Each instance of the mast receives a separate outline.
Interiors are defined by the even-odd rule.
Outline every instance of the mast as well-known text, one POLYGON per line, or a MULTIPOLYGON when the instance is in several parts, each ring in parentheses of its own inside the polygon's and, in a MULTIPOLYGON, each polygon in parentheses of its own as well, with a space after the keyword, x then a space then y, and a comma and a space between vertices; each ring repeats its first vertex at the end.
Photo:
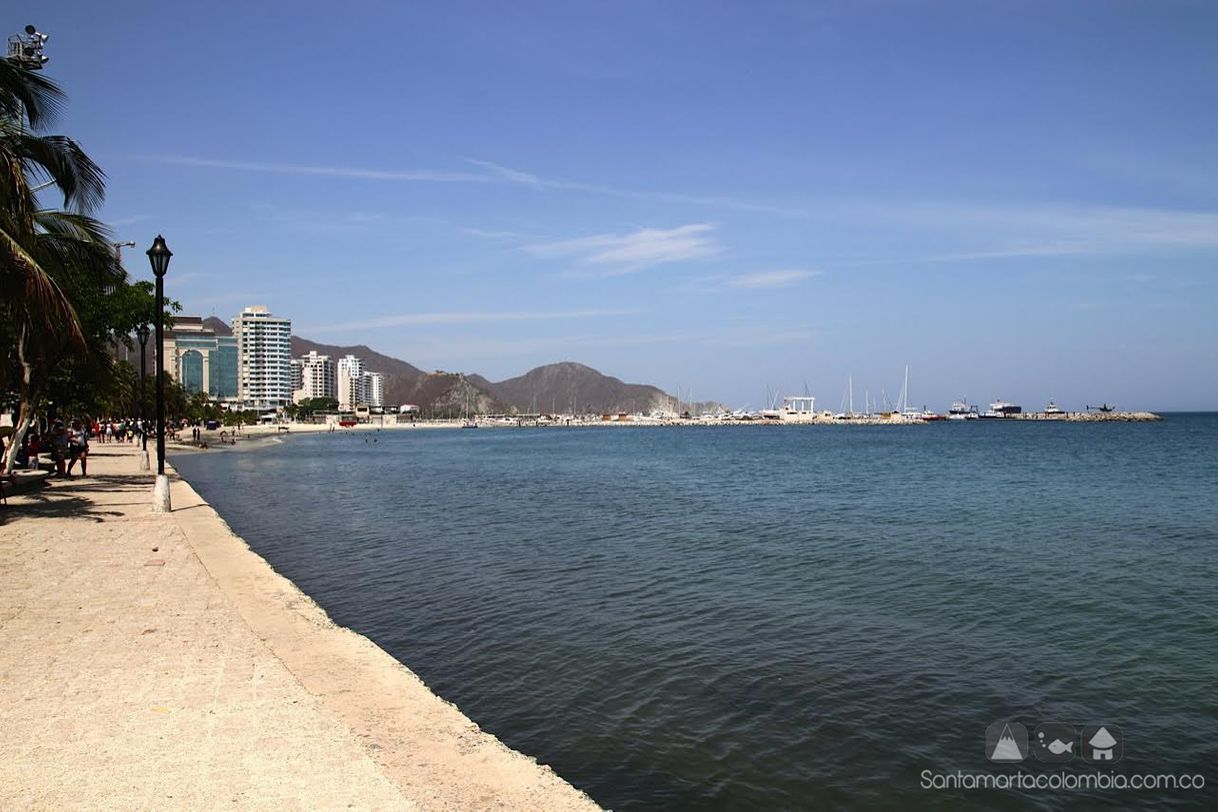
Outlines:
POLYGON ((852 418, 854 417, 853 406, 853 396, 852 375, 848 376, 849 400, 849 406, 848 415, 852 418))

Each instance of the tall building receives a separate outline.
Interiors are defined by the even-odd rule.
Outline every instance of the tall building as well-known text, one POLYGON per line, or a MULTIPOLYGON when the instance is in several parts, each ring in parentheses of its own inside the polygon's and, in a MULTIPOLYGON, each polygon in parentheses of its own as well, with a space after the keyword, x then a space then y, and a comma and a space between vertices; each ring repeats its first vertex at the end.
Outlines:
POLYGON ((215 401, 235 401, 238 396, 238 351, 237 340, 234 336, 222 335, 205 326, 200 316, 175 316, 172 330, 166 331, 164 338, 165 364, 166 373, 175 378, 189 395, 205 391, 215 401))
POLYGON ((300 391, 303 386, 303 359, 292 359, 290 362, 290 373, 291 389, 293 393, 293 401, 298 403, 300 399, 300 391))
POLYGON ((363 365, 362 360, 350 354, 338 360, 336 366, 337 388, 337 399, 341 410, 348 411, 353 410, 357 405, 366 404, 366 399, 364 390, 363 365))
POLYGON ((232 325, 238 352, 238 397, 245 408, 260 410, 272 409, 292 401, 292 379, 290 349, 291 325, 290 319, 273 316, 266 306, 252 306, 246 308, 233 319, 232 325))
POLYGON ((292 361, 294 387, 293 398, 296 403, 313 398, 337 398, 337 383, 335 365, 329 356, 311 350, 308 354, 292 361))
POLYGON ((384 408, 384 377, 382 373, 377 372, 365 371, 363 374, 363 383, 365 402, 370 408, 384 408))

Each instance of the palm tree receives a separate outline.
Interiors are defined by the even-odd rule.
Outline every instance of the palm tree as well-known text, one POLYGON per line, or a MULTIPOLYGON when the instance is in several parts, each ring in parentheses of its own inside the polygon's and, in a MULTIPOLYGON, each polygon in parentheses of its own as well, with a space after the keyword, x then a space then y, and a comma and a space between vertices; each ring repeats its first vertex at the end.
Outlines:
POLYGON ((18 423, 5 462, 5 473, 11 472, 17 452, 57 360, 66 354, 91 356, 96 362, 108 366, 109 360, 85 331, 77 306, 89 306, 89 299, 104 296, 126 280, 110 248, 110 237, 104 225, 89 216, 104 198, 104 174, 72 139, 39 133, 52 121, 65 96, 53 82, 11 60, 0 58, 0 319, 15 354, 15 369, 7 362, 0 369, 0 386, 15 371, 21 404, 18 423), (63 196, 63 210, 44 209, 39 205, 38 191, 50 187, 63 196))

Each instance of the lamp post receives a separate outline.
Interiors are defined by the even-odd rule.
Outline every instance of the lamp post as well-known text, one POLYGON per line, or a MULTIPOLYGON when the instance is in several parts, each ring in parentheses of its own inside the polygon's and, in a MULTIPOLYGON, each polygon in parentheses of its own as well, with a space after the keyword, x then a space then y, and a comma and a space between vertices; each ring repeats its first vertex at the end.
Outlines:
POLYGON ((143 406, 146 389, 145 379, 146 373, 146 346, 149 336, 149 325, 145 323, 136 327, 136 334, 141 347, 140 358, 138 412, 141 430, 142 455, 140 469, 144 471, 149 470, 149 462, 147 450, 147 436, 148 428, 143 406))
POLYGON ((164 305, 163 281, 172 253, 168 248, 163 237, 158 234, 147 253, 155 278, 155 290, 156 308, 155 312, 156 370, 157 475, 153 499, 153 512, 167 512, 171 510, 168 478, 164 472, 165 442, 164 409, 164 368, 163 364, 164 346, 163 339, 164 305))

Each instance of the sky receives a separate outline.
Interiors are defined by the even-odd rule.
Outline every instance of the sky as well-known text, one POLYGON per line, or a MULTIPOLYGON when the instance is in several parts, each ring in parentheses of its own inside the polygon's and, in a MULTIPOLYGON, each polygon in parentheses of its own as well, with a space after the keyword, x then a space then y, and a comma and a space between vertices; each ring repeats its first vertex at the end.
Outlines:
POLYGON ((478 372, 496 381, 565 359, 693 399, 758 409, 773 395, 812 393, 820 407, 838 410, 852 378, 856 403, 897 399, 909 366, 909 404, 942 410, 959 397, 984 406, 999 398, 1039 410, 1051 398, 1070 410, 1105 401, 1127 409, 1218 410, 1218 3, 1200 0, 721 2, 421 2, 99 3, 16 0, 4 15, 14 33, 30 22, 49 35, 47 72, 71 97, 56 129, 75 138, 108 174, 104 219, 119 239, 138 243, 124 255, 132 277, 151 278, 143 252, 161 232, 174 253, 165 288, 192 315, 231 317, 253 303, 292 318, 294 333, 326 344, 365 344, 428 370, 478 372))

